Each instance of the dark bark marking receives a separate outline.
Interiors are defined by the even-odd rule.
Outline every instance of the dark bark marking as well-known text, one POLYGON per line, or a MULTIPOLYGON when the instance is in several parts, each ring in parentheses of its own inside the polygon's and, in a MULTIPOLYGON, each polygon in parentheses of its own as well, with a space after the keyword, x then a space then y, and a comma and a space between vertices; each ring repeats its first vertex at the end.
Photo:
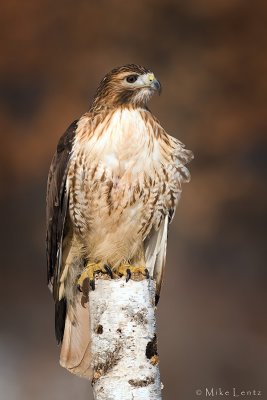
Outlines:
POLYGON ((156 334, 155 334, 152 340, 147 343, 146 350, 146 356, 149 360, 153 357, 158 355, 157 350, 157 338, 156 334))

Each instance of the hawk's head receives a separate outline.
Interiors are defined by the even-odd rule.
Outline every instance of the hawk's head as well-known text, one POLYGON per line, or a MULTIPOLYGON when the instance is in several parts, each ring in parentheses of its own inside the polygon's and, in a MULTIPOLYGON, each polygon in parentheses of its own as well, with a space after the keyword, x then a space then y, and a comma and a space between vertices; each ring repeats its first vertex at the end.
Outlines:
POLYGON ((155 91, 161 92, 161 86, 159 82, 151 71, 141 66, 133 64, 129 64, 121 67, 117 67, 107 74, 100 83, 95 96, 92 108, 96 110, 105 106, 115 107, 121 105, 133 105, 141 107, 145 107, 148 101, 155 91))

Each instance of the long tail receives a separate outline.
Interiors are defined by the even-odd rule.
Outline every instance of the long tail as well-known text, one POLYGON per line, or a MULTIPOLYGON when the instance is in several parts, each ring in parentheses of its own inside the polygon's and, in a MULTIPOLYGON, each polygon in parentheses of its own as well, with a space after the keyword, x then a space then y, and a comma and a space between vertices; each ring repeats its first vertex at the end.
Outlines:
POLYGON ((84 306, 82 303, 82 293, 78 293, 75 302, 74 307, 67 303, 67 308, 64 333, 60 357, 60 365, 72 373, 88 379, 92 379, 91 358, 91 350, 90 325, 88 307, 88 301, 84 306))

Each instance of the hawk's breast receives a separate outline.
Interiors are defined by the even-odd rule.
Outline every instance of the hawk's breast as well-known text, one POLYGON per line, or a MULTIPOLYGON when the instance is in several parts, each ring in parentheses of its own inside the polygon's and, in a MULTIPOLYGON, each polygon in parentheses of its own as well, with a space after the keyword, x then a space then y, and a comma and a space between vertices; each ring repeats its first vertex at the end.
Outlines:
POLYGON ((173 152, 176 145, 166 133, 163 140, 158 133, 159 125, 153 124, 153 118, 149 112, 144 110, 131 110, 124 108, 106 115, 100 123, 90 132, 90 122, 84 116, 79 122, 73 154, 68 176, 68 182, 70 193, 70 212, 72 220, 79 234, 86 237, 90 236, 90 242, 93 248, 97 247, 96 242, 107 238, 123 248, 129 246, 131 242, 143 240, 152 226, 158 227, 163 217, 175 203, 180 190, 175 158, 173 152))

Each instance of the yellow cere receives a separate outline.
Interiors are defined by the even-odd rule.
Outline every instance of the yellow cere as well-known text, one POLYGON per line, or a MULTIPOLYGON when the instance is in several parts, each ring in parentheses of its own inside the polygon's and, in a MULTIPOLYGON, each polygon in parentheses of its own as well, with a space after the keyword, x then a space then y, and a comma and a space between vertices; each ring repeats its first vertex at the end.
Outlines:
POLYGON ((149 81, 153 81, 155 78, 154 74, 153 73, 149 73, 148 75, 148 79, 149 81))

